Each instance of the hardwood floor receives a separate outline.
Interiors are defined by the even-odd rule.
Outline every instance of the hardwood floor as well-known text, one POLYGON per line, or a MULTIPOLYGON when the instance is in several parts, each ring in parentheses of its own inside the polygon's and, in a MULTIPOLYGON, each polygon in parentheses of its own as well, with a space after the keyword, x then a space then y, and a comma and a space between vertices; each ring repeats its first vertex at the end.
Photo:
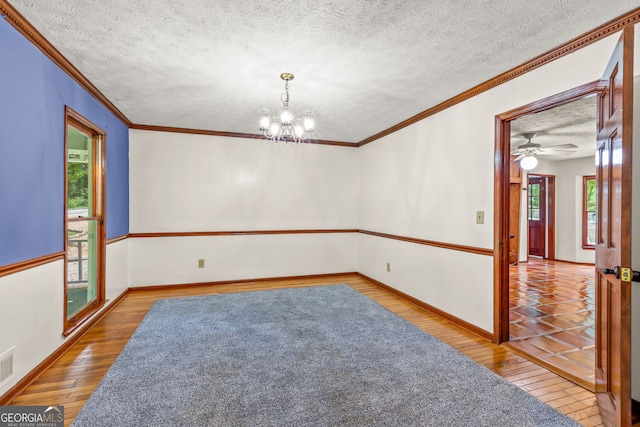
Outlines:
POLYGON ((307 286, 318 286, 340 283, 347 284, 381 305, 443 341, 585 426, 598 426, 603 425, 593 393, 520 356, 504 346, 494 345, 479 337, 421 309, 413 304, 378 287, 357 274, 316 278, 205 286, 147 291, 132 291, 48 370, 10 404, 15 405, 65 405, 65 425, 69 425, 113 362, 153 303, 158 299, 174 297, 307 286))
POLYGON ((510 266, 510 345, 537 359, 559 373, 591 390, 595 390, 595 271, 593 265, 580 265, 557 261, 530 258, 529 262, 510 266))

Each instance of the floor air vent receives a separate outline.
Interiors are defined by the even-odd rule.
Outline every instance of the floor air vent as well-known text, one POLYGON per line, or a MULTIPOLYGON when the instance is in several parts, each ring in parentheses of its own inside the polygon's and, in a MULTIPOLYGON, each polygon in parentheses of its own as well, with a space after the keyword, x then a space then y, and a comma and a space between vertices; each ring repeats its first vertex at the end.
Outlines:
POLYGON ((13 376, 14 365, 13 360, 13 352, 16 346, 12 347, 12 348, 0 355, 0 385, 6 381, 13 376))

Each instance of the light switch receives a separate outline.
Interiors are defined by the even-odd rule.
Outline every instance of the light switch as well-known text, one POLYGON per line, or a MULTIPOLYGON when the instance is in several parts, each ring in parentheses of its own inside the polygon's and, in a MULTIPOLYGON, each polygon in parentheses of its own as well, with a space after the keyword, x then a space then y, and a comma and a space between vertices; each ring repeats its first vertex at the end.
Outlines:
POLYGON ((476 216, 476 223, 479 224, 484 224, 484 211, 477 211, 476 216))

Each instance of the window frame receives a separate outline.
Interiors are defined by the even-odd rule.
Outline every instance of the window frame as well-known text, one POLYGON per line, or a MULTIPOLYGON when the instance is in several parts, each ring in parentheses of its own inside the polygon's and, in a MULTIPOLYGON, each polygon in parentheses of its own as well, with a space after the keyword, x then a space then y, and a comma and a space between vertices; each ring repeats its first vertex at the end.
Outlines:
POLYGON ((106 132, 66 105, 65 109, 64 136, 64 242, 64 276, 63 327, 62 336, 68 336, 83 324, 102 308, 106 302, 105 262, 106 256, 106 132), (92 179, 96 196, 92 201, 93 216, 85 219, 94 220, 98 223, 97 240, 96 273, 96 298, 70 319, 67 312, 68 288, 68 236, 68 165, 68 132, 69 126, 73 127, 91 137, 92 141, 94 154, 92 160, 94 173, 92 179))

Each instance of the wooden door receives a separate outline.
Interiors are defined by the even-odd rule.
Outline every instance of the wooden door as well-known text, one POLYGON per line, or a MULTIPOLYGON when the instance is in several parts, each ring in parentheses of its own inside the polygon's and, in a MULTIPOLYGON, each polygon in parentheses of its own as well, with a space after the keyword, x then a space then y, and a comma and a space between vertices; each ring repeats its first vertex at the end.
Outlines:
POLYGON ((596 397, 606 426, 631 426, 631 348, 631 287, 630 283, 631 245, 631 148, 633 85, 633 26, 626 26, 603 76, 602 83, 604 89, 599 96, 598 111, 597 169, 596 265, 596 397))
POLYGON ((546 190, 545 179, 539 176, 529 175, 527 188, 528 226, 528 254, 534 256, 545 257, 546 239, 546 190))

